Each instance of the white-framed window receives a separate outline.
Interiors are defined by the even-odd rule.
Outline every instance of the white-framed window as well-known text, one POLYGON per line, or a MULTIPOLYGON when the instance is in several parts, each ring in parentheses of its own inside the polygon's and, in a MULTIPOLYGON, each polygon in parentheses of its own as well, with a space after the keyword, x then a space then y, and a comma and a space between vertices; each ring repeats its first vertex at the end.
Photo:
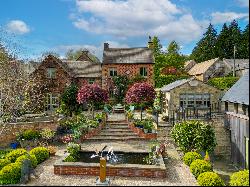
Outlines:
POLYGON ((180 94, 180 106, 186 108, 191 108, 195 107, 195 108, 199 107, 201 108, 206 107, 210 107, 211 102, 210 101, 210 94, 187 93, 183 94, 180 94))
POLYGON ((59 107, 59 94, 51 93, 47 93, 46 96, 45 110, 48 111, 53 111, 59 107))
POLYGON ((140 70, 140 75, 146 77, 147 77, 147 68, 145 67, 141 67, 140 70))
POLYGON ((109 68, 109 75, 112 77, 117 76, 117 69, 115 68, 109 68))
POLYGON ((93 84, 95 82, 95 78, 91 78, 88 80, 89 84, 93 84))
POLYGON ((47 68, 47 78, 48 78, 52 79, 56 77, 56 68, 47 68))

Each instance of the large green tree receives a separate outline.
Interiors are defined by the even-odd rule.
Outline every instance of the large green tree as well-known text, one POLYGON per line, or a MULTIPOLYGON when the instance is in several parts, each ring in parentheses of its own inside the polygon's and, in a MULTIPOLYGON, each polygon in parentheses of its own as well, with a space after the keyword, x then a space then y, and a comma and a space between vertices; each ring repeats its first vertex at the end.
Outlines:
POLYGON ((240 57, 238 58, 249 59, 249 23, 245 28, 243 32, 242 31, 241 41, 240 56, 240 57))
POLYGON ((202 39, 198 42, 192 52, 191 57, 197 62, 201 62, 212 59, 217 57, 216 45, 217 39, 217 32, 214 28, 212 24, 210 22, 209 26, 204 34, 202 39))

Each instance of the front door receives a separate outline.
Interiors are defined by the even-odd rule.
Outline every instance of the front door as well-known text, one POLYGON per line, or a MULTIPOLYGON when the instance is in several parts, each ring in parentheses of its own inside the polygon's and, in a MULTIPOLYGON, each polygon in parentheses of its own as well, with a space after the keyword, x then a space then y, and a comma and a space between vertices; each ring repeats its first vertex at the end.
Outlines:
POLYGON ((46 103, 45 110, 48 111, 55 111, 55 108, 56 110, 59 106, 59 95, 57 94, 52 93, 48 93, 46 96, 46 103))

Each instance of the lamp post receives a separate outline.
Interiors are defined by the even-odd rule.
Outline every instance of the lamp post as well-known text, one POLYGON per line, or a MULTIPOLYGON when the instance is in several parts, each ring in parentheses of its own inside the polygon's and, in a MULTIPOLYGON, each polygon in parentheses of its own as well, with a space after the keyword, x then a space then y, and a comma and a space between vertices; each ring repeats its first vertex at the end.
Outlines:
POLYGON ((233 77, 237 76, 236 75, 235 70, 235 62, 236 50, 236 46, 234 44, 234 59, 233 63, 234 61, 233 66, 233 77))

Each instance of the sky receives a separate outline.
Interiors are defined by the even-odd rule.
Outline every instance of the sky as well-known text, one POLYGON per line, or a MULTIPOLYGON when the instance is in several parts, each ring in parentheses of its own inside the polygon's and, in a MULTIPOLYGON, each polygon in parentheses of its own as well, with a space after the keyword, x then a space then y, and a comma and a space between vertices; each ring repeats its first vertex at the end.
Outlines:
POLYGON ((181 53, 186 55, 190 54, 195 45, 201 38, 209 24, 211 22, 219 33, 224 22, 229 23, 234 19, 237 20, 240 27, 243 31, 249 20, 249 4, 248 0, 0 0, 0 41, 11 51, 16 51, 18 58, 29 59, 37 59, 45 52, 54 52, 58 54, 63 58, 68 50, 72 49, 76 50, 82 48, 87 49, 101 59, 103 51, 103 43, 108 42, 111 47, 143 47, 147 46, 148 36, 158 36, 164 48, 173 40, 177 41, 181 47, 181 53))

